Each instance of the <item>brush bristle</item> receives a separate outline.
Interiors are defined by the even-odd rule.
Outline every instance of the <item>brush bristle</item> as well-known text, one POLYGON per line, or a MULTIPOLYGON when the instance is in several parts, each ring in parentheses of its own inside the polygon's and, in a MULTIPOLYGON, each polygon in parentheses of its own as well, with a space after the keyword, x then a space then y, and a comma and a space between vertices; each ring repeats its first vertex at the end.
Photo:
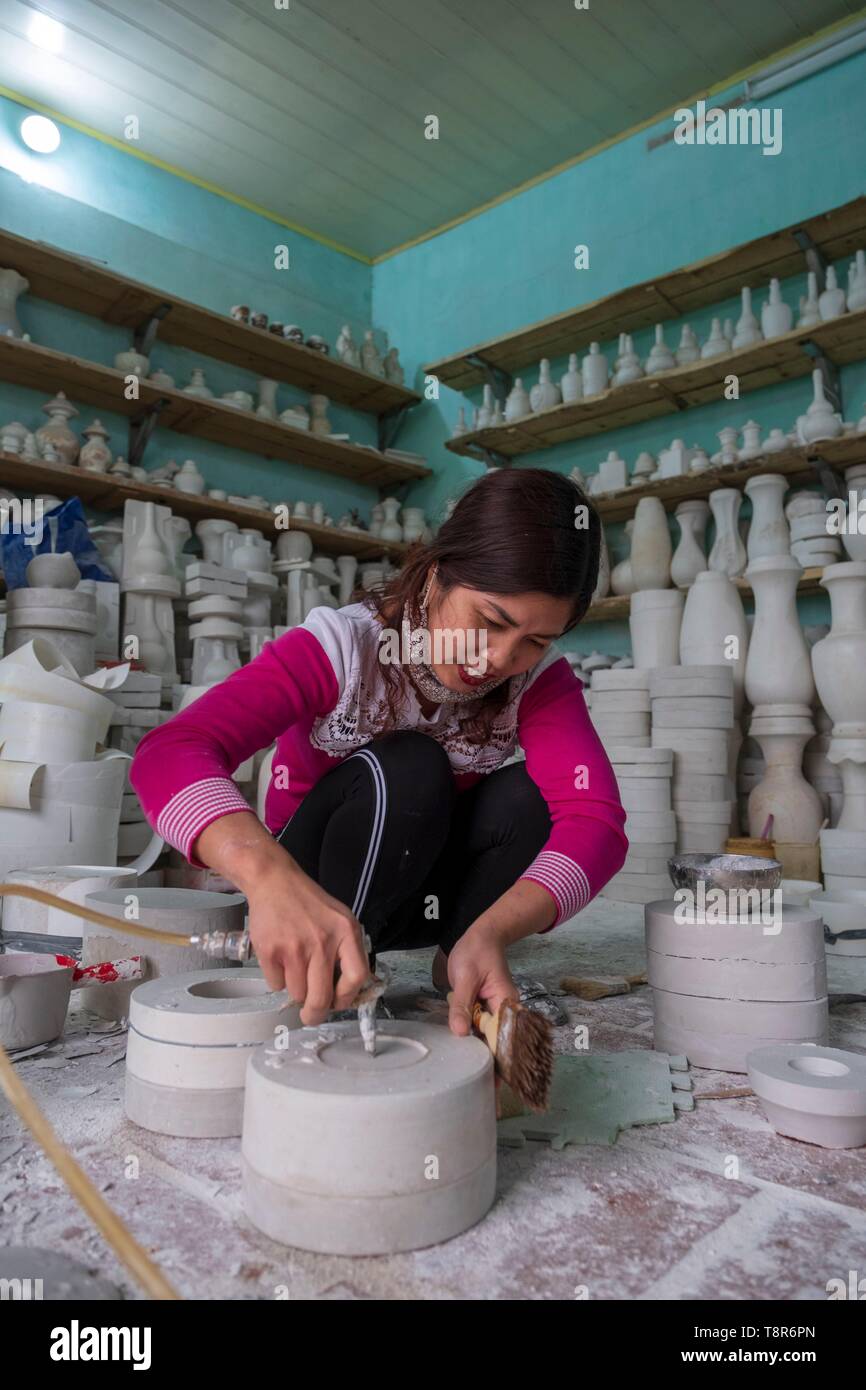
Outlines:
POLYGON ((547 1108, 554 1058, 551 1023, 541 1015, 513 1001, 505 1000, 500 1009, 496 1059, 502 1077, 523 1102, 533 1111, 542 1112, 547 1108))

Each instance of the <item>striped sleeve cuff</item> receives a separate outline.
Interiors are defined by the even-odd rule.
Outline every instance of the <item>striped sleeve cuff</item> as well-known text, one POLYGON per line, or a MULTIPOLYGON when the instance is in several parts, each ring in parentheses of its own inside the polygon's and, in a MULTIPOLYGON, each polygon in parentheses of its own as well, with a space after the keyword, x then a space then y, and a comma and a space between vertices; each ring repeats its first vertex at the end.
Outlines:
POLYGON ((585 872, 575 861, 556 851, 542 850, 520 877, 538 883, 550 893, 558 907, 558 914, 549 930, 575 915, 586 906, 592 895, 589 881, 585 872))
POLYGON ((224 815, 241 811, 254 812, 231 779, 216 777, 202 780, 178 791, 164 807, 157 820, 156 831, 169 844, 182 853, 189 862, 194 863, 189 852, 196 839, 208 825, 224 815))

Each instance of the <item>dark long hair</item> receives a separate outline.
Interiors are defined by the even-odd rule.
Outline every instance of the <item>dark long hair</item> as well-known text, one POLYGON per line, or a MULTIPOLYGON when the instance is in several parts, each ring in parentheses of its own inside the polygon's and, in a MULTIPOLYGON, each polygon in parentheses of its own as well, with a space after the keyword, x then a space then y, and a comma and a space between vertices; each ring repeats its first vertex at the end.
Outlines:
MULTIPOLYGON (((430 543, 415 542, 407 554, 403 567, 381 589, 361 592, 358 599, 374 610, 385 625, 399 630, 405 603, 416 614, 431 565, 437 565, 437 583, 445 593, 457 585, 501 595, 535 592, 573 600, 572 616, 563 631, 572 630, 584 617, 597 584, 602 530, 599 515, 579 486, 564 474, 545 469, 515 467, 490 471, 469 487, 430 543)), ((492 722, 509 697, 510 681, 505 681, 483 698, 475 718, 463 722, 462 733, 474 744, 486 743, 492 722)), ((400 672, 392 665, 385 664, 386 694, 391 718, 395 717, 400 672)))

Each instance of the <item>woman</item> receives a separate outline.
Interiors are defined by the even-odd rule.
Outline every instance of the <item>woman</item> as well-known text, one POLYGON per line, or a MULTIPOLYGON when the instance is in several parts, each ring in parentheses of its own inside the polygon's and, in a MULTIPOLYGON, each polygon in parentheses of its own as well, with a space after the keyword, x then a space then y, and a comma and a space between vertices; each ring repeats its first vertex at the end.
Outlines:
POLYGON ((552 643, 582 620, 597 582, 601 522, 574 482, 551 470, 515 469, 492 471, 469 488, 430 545, 416 544, 406 564, 385 588, 339 610, 321 608, 140 743, 129 775, 151 824, 195 866, 212 866, 248 897, 252 943, 266 980, 303 1003, 302 1022, 318 1025, 332 1009, 348 1008, 370 974, 363 933, 376 951, 438 945, 432 976, 437 987, 454 991, 449 1020, 453 1032, 466 1035, 475 998, 492 1011, 516 992, 506 961, 507 946, 576 914, 622 866, 628 845, 616 781, 583 700, 582 685, 552 643), (277 740, 263 827, 230 778, 234 768, 277 740), (502 765, 520 744, 526 761, 502 765))

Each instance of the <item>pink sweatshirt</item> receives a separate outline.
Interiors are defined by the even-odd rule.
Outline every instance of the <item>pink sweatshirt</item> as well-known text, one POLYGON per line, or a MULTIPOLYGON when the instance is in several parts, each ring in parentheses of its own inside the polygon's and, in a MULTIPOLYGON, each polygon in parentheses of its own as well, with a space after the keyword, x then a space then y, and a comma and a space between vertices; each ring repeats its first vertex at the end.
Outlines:
MULTIPOLYGON (((265 803, 265 826, 278 836, 307 793, 324 773, 341 761, 311 744, 313 724, 334 709, 345 681, 325 647, 307 626, 301 626, 268 643, 260 655, 139 742, 129 776, 150 824, 194 865, 202 867, 191 851, 196 838, 219 816, 251 809, 230 776, 244 760, 275 742, 274 771, 284 769, 282 776, 272 776, 265 803)), ((580 912, 622 866, 629 843, 624 831, 625 817, 613 770, 588 714, 582 686, 566 660, 552 652, 550 661, 519 698, 516 734, 525 753, 527 772, 542 793, 550 812, 552 833, 522 877, 543 885, 558 906, 554 926, 580 912)), ((478 772, 454 772, 458 790, 464 790, 479 780, 478 772)))

